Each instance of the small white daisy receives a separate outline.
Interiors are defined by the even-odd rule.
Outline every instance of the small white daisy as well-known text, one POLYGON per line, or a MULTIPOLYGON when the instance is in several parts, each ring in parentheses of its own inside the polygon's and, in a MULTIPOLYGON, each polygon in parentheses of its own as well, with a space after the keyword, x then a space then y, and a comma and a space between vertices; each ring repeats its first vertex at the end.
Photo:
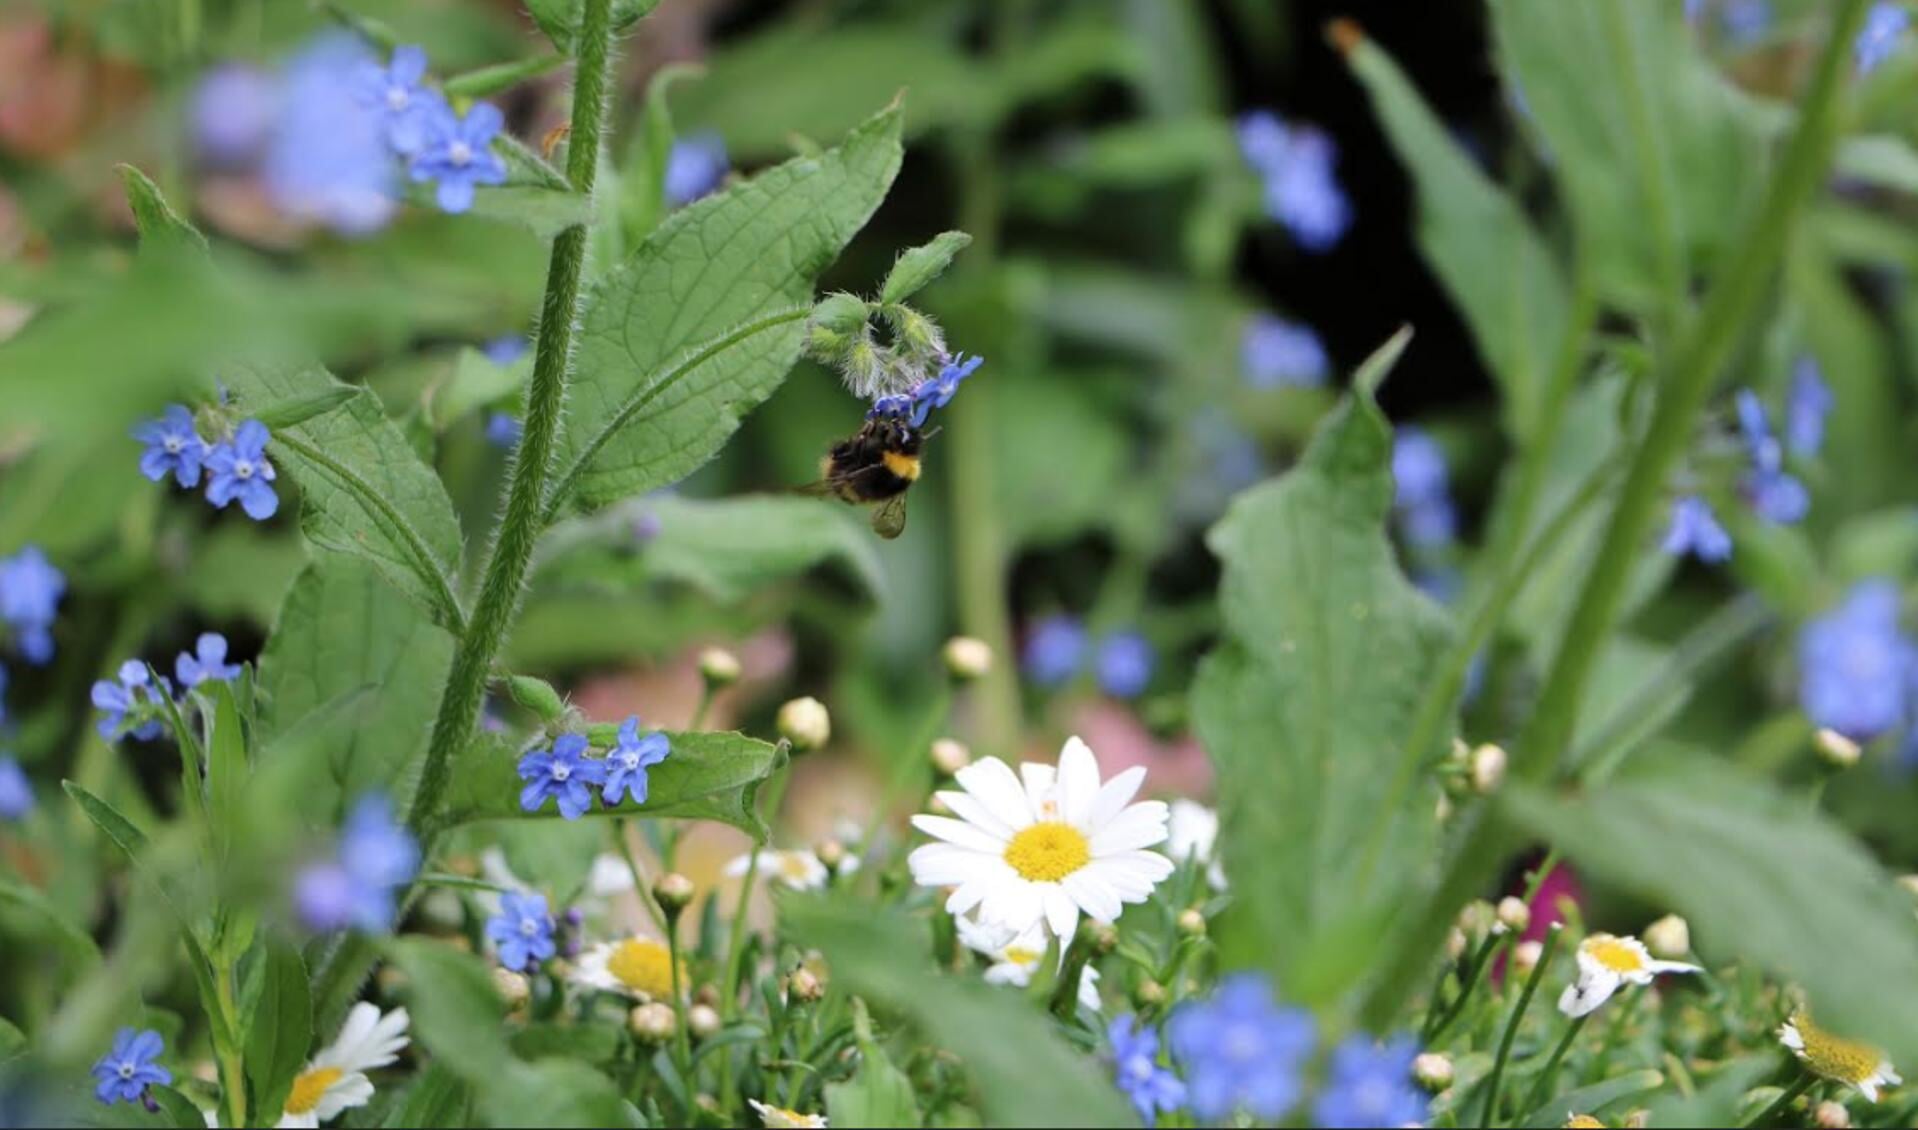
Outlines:
POLYGON ((285 1102, 278 1128, 313 1128, 349 1109, 363 1106, 372 1098, 375 1089, 365 1072, 392 1064, 408 1045, 409 1015, 404 1008, 385 1013, 369 1002, 355 1003, 335 1041, 313 1058, 294 1081, 285 1102))
POLYGON ((1833 1035, 1814 1024, 1804 1011, 1793 1014, 1778 1030, 1780 1041, 1815 1075, 1851 1086, 1873 1104, 1879 1101, 1881 1088, 1902 1083, 1902 1079, 1888 1059, 1874 1047, 1833 1035))
MULTIPOLYGON (((765 849, 759 852, 758 874, 769 879, 777 879, 782 885, 795 890, 816 890, 825 886, 830 876, 829 870, 813 851, 800 849, 790 850, 765 849)), ((725 868, 724 874, 730 877, 740 877, 746 873, 752 856, 748 853, 732 860, 725 868)), ((849 852, 841 861, 840 874, 845 875, 858 871, 859 858, 849 852)))
POLYGON ((799 1128, 818 1128, 822 1130, 828 1126, 827 1117, 817 1114, 804 1114, 749 1099, 749 1104, 761 1118, 762 1126, 771 1130, 795 1130, 799 1128))
MULTIPOLYGON (((604 942, 591 946, 580 955, 571 975, 574 983, 587 988, 615 993, 644 1002, 673 1000, 673 992, 671 952, 666 943, 650 937, 636 936, 616 942, 604 942)), ((682 961, 680 982, 683 987, 689 982, 682 961)))
MULTIPOLYGON (((964 915, 955 919, 959 940, 970 949, 987 957, 992 963, 983 975, 987 983, 1025 988, 1039 969, 1047 951, 1048 941, 1042 928, 1036 927, 1010 940, 1001 932, 964 915)), ((1099 972, 1089 964, 1084 968, 1078 991, 1079 1006, 1094 1012, 1100 1011, 1102 1002, 1098 990, 1099 972)))
POLYGON ((1204 866, 1208 883, 1214 890, 1223 891, 1228 887, 1220 858, 1214 853, 1220 818, 1213 809, 1190 799, 1180 798, 1170 802, 1167 853, 1176 863, 1190 859, 1204 866))
POLYGON ((1073 938, 1081 912, 1105 924, 1117 919, 1125 904, 1142 902, 1173 870, 1172 860, 1147 848, 1165 841, 1168 810, 1162 801, 1131 803, 1145 778, 1142 766, 1128 769, 1103 784, 1096 758, 1076 736, 1066 742, 1057 768, 1026 762, 1017 777, 1004 762, 987 756, 960 770, 955 779, 963 791, 942 791, 934 795, 957 817, 914 815, 913 826, 943 842, 917 847, 908 859, 915 881, 922 886, 954 887, 945 909, 958 916, 976 909, 981 923, 1018 937, 1044 923, 1063 946, 1073 938))
POLYGON ((1577 950, 1578 975, 1576 981, 1565 989, 1558 1002, 1558 1009, 1568 1017, 1576 1018, 1592 1013, 1625 984, 1648 985, 1660 974, 1699 972, 1701 967, 1686 963, 1653 959, 1642 943, 1633 937, 1596 933, 1584 938, 1577 950))

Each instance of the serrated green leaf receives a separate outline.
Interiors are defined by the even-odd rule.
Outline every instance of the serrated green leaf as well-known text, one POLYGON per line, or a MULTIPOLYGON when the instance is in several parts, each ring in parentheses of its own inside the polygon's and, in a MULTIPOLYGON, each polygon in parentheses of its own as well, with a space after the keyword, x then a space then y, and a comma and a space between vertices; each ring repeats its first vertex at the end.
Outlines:
POLYGON ((775 390, 799 354, 816 278, 879 206, 899 166, 900 110, 892 107, 853 132, 842 145, 822 155, 792 160, 673 213, 623 265, 601 278, 584 301, 575 378, 569 392, 569 419, 579 424, 561 433, 551 511, 569 503, 593 508, 676 481, 709 459, 745 414, 775 390))
POLYGON ((100 952, 92 937, 51 902, 41 891, 7 875, 0 875, 0 905, 10 906, 43 924, 47 931, 74 960, 84 967, 90 967, 100 960, 100 952))
POLYGON ((941 234, 925 245, 909 249, 901 254, 881 287, 880 301, 887 303, 904 302, 943 274, 957 254, 972 242, 972 236, 962 231, 949 231, 941 234))
POLYGON ((305 1062, 313 1037, 313 1014, 306 969, 297 950, 284 940, 270 939, 264 945, 258 1000, 247 1019, 244 1061, 249 1095, 257 1125, 276 1125, 293 1082, 305 1062))
POLYGON ((1227 638, 1202 664, 1191 695, 1197 730, 1219 773, 1225 868, 1262 879, 1238 891, 1219 940, 1228 963, 1268 967, 1295 998, 1322 1005, 1337 999, 1365 972, 1369 948, 1436 842, 1431 800, 1405 777, 1409 757, 1422 764, 1440 749, 1402 751, 1420 696, 1454 636, 1448 616, 1402 577, 1383 529, 1393 496, 1390 429, 1370 394, 1399 341, 1387 346, 1338 409, 1321 425, 1301 463, 1283 477, 1244 492, 1207 537, 1222 564, 1221 611, 1227 638))

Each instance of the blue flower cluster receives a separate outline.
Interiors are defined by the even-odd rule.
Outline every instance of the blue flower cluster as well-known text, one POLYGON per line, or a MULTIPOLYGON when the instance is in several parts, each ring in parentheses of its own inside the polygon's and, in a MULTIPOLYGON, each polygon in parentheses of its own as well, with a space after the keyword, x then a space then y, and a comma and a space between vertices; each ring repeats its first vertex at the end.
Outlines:
POLYGON ((486 925, 486 935, 494 943, 502 966, 512 971, 523 972, 553 957, 557 951, 555 936, 556 925, 544 894, 509 892, 501 896, 499 913, 490 918, 486 925))
MULTIPOLYGON (((65 576, 50 563, 43 551, 36 546, 28 545, 9 558, 0 558, 0 620, 9 630, 14 646, 29 663, 37 666, 49 663, 55 651, 51 627, 66 586, 65 576)), ((4 669, 0 669, 0 689, 4 689, 4 669)))
MULTIPOLYGON (((1797 363, 1786 400, 1783 444, 1773 433, 1769 412, 1752 389, 1741 389, 1735 398, 1740 437, 1750 464, 1741 482, 1741 491, 1756 514, 1770 522, 1788 525, 1802 520, 1809 510, 1810 496, 1803 483, 1786 468, 1786 453, 1805 460, 1816 456, 1823 445, 1826 421, 1835 401, 1815 362, 1807 356, 1797 363)), ((1680 556, 1688 554, 1710 564, 1729 559, 1734 544, 1708 502, 1695 492, 1677 497, 1661 547, 1664 552, 1680 556)))
POLYGON ((15 759, 9 756, 0 756, 0 821, 15 822, 22 820, 32 811, 35 801, 33 789, 23 769, 15 759))
POLYGON ((535 749, 523 755, 518 764, 518 776, 525 782, 519 799, 522 810, 530 813, 540 811, 549 799, 556 801, 559 813, 567 820, 579 819, 592 807, 594 787, 600 790, 601 803, 612 808, 628 798, 640 806, 646 802, 649 788, 648 769, 664 761, 671 752, 669 740, 663 732, 640 733, 638 717, 629 717, 620 727, 614 747, 602 758, 587 757, 588 739, 580 733, 564 734, 555 740, 550 749, 535 749))
POLYGON ((1135 1015, 1116 1016, 1108 1025, 1107 1036, 1113 1052, 1116 1084, 1132 1103, 1144 1122, 1151 1126, 1159 1113, 1168 1113, 1182 1107, 1186 1100, 1186 1087, 1174 1072, 1159 1063, 1159 1037, 1156 1030, 1142 1023, 1135 1015))
POLYGON ((670 207, 680 207, 708 195, 719 187, 729 169, 728 154, 723 140, 716 132, 704 131, 674 139, 663 176, 663 196, 670 207))
POLYGON ((156 1031, 122 1027, 118 1032, 110 1049, 90 1070, 96 1081, 95 1095, 98 1101, 107 1106, 122 1102, 138 1102, 157 1113, 158 1107, 147 1093, 149 1087, 171 1085, 173 1078, 170 1072, 156 1063, 165 1050, 162 1038, 156 1031))
MULTIPOLYGON (((174 683, 163 676, 155 679, 145 662, 130 659, 119 667, 116 680, 98 680, 91 689, 91 702, 103 713, 96 726, 102 737, 110 741, 124 734, 142 742, 159 737, 166 728, 159 706, 175 698, 174 683)), ((178 653, 174 666, 175 676, 184 691, 195 688, 210 680, 231 682, 242 674, 241 666, 227 662, 229 642, 219 633, 202 633, 196 641, 195 651, 178 653)))
POLYGON ((294 907, 303 924, 317 932, 333 932, 351 927, 374 933, 390 930, 395 919, 395 893, 416 876, 420 862, 419 846, 410 833, 395 821, 389 801, 381 794, 368 794, 355 801, 342 828, 334 855, 306 867, 296 878, 293 894, 294 907))
POLYGON ((1327 1081, 1314 1106, 1314 1126, 1333 1130, 1421 1125, 1427 1116, 1428 1101, 1413 1083, 1412 1067, 1418 1048, 1412 1037, 1402 1036, 1381 1045, 1359 1034, 1342 1041, 1332 1052, 1327 1081))
POLYGON ((1265 313, 1257 313, 1248 322, 1241 337, 1241 364, 1246 382, 1253 387, 1263 389, 1286 387, 1320 387, 1325 383, 1330 366, 1326 351, 1318 336, 1310 327, 1265 313))
POLYGON ((1288 125, 1268 111, 1255 111, 1240 118, 1237 131, 1241 154, 1262 181, 1264 208, 1270 217, 1286 226, 1302 249, 1322 253, 1336 244, 1352 223, 1351 207, 1334 173, 1338 153, 1334 141, 1322 131, 1309 125, 1288 125))
POLYGON ((1021 664, 1030 682, 1040 687, 1056 687, 1077 676, 1086 666, 1089 649, 1092 670, 1102 690, 1116 698, 1136 698, 1148 688, 1156 667, 1156 652, 1151 643, 1137 630, 1123 629, 1107 633, 1093 649, 1087 630, 1079 619, 1063 613, 1040 618, 1030 629, 1022 651, 1021 664))
POLYGON ((261 522, 276 514, 279 500, 273 485, 278 473, 263 450, 272 437, 267 427, 257 420, 246 420, 237 427, 230 438, 212 444, 198 434, 192 412, 183 405, 170 405, 162 416, 133 428, 132 437, 146 445, 140 459, 140 471, 151 481, 160 482, 171 476, 179 486, 190 489, 199 486, 204 472, 206 499, 219 510, 238 500, 246 515, 261 522))
POLYGON ((1908 722, 1918 701, 1913 684, 1918 672, 1918 647, 1899 627, 1899 591, 1891 581, 1868 580, 1854 586, 1835 610, 1804 625, 1798 640, 1801 706, 1815 725, 1837 731, 1860 742, 1874 738, 1908 722))
POLYGON ((962 382, 981 366, 983 358, 960 355, 944 357, 939 374, 921 382, 911 394, 883 396, 877 399, 868 413, 869 419, 881 416, 894 416, 907 418, 913 428, 923 428, 933 408, 944 408, 953 398, 962 382))
POLYGON ((1867 13, 1865 24, 1854 43, 1854 59, 1860 74, 1869 73, 1888 59, 1899 47, 1910 27, 1911 17, 1904 5, 1896 0, 1880 0, 1867 13))
POLYGON ((1407 545, 1422 551, 1440 550, 1450 545, 1457 536, 1458 516, 1450 491, 1448 469, 1442 447, 1423 430, 1413 425, 1399 427, 1395 435, 1391 465, 1395 486, 1394 509, 1400 533, 1407 545))

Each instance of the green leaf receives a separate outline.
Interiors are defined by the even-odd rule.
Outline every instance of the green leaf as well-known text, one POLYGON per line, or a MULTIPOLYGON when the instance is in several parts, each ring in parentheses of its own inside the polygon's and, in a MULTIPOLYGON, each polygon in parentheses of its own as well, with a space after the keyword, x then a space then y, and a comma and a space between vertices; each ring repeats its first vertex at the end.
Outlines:
MULTIPOLYGON (((561 52, 575 54, 578 30, 581 18, 581 0, 526 0, 526 7, 541 30, 561 52)), ((661 0, 613 0, 611 12, 613 31, 622 31, 652 11, 661 0)))
MULTIPOLYGON (((274 431, 267 453, 301 485, 303 531, 313 545, 370 561, 393 585, 423 605, 443 625, 459 625, 462 616, 453 583, 461 553, 461 531, 440 479, 420 460, 398 427, 388 418, 376 394, 362 388, 336 408, 274 431)), ((221 375, 246 413, 262 413, 336 394, 342 386, 325 369, 312 365, 241 365, 232 366, 221 375)))
POLYGON ((143 172, 131 165, 123 164, 118 166, 143 247, 171 243, 204 252, 208 249, 205 237, 186 220, 173 210, 159 189, 143 172))
POLYGON ((630 1125, 620 1091, 609 1078, 585 1064, 562 1059, 550 1059, 531 1064, 514 1062, 502 1077, 481 1085, 481 1109, 489 1124, 500 1127, 561 1127, 604 1128, 630 1125))
POLYGON ((1218 771, 1227 872, 1261 877, 1238 892, 1219 939, 1228 964, 1268 967, 1295 998, 1322 1005, 1336 999, 1365 972, 1372 945, 1435 844, 1432 797, 1412 786, 1408 770, 1438 757, 1442 748, 1402 751, 1420 696, 1454 636, 1448 616, 1402 577, 1383 529, 1392 500, 1391 433, 1371 394, 1404 341, 1403 334, 1366 364, 1345 401, 1320 427, 1300 464, 1282 477, 1241 494, 1207 540, 1222 562, 1221 611, 1227 638, 1202 664, 1191 695, 1197 730, 1218 771))
POLYGON ((1631 1072, 1559 1095, 1512 1125, 1521 1127, 1561 1125, 1571 1113, 1591 1115, 1609 1104, 1660 1088, 1666 1083, 1662 1072, 1647 1069, 1631 1072))
POLYGON ((477 349, 467 347, 460 350, 452 373, 445 381, 429 389, 426 396, 427 416, 436 430, 444 430, 467 414, 517 393, 528 381, 532 372, 533 355, 530 349, 513 364, 501 366, 477 349))
POLYGON ((659 69, 648 82, 644 100, 644 113, 620 170, 618 212, 622 232, 630 244, 638 244, 653 231, 669 207, 664 197, 664 182, 676 136, 671 110, 670 91, 678 81, 704 73, 698 65, 685 63, 669 63, 659 69))
POLYGON ((880 302, 897 303, 907 300, 943 274, 955 256, 972 242, 972 236, 962 231, 949 231, 941 234, 927 244, 910 249, 901 254, 881 287, 880 302))
POLYGON ((92 937, 50 901, 41 891, 7 875, 0 874, 0 905, 9 906, 38 921, 76 963, 89 969, 100 960, 100 952, 92 937))
POLYGON ((1479 352, 1503 391, 1505 426, 1514 439, 1525 440, 1539 428, 1543 394, 1570 316, 1567 287, 1556 261, 1517 203, 1486 178, 1388 55, 1368 40, 1357 43, 1346 56, 1349 66, 1368 91, 1386 133, 1415 182, 1420 249, 1446 287, 1471 330, 1479 352))
MULTIPOLYGON (((179 1130, 202 1130, 206 1125, 205 1116, 201 1110, 175 1088, 166 1086, 149 1087, 148 1092, 159 1107, 162 1120, 159 1124, 179 1130)), ((154 1125, 150 1120, 144 1125, 154 1125)))
POLYGON ((972 1075, 987 1126, 1137 1126, 1137 1117, 1093 1060, 1058 1037, 1047 1018, 1018 994, 1001 991, 975 978, 940 974, 932 955, 928 925, 896 910, 843 898, 794 897, 781 900, 781 922, 802 945, 821 949, 834 973, 835 984, 909 1020, 931 1043, 958 1056, 972 1075))
MULTIPOLYGON (((741 734, 729 732, 669 732, 672 750, 666 761, 649 768, 649 795, 645 806, 634 806, 629 801, 611 809, 596 805, 589 815, 632 815, 716 820, 732 825, 763 841, 768 833, 754 806, 758 786, 785 761, 782 748, 741 734)), ((449 799, 450 818, 457 823, 489 819, 559 819, 556 807, 550 803, 537 813, 523 813, 518 800, 522 784, 516 772, 517 756, 500 743, 476 743, 455 769, 449 799)))
MULTIPOLYGON (((542 238, 550 238, 570 227, 589 223, 593 217, 593 204, 590 198, 574 191, 536 184, 509 184, 478 188, 469 212, 472 216, 520 224, 542 238)), ((417 187, 408 195, 423 204, 430 201, 430 195, 422 188, 417 187)))
POLYGON ((390 938, 384 945, 387 958, 407 976, 410 1021, 420 1043, 441 1063, 462 1079, 482 1090, 489 1079, 501 1077, 514 1063, 504 1032, 505 1003, 498 997, 485 961, 441 941, 419 937, 390 938))
POLYGON ((842 145, 819 156, 794 159, 672 214, 623 265, 600 279, 585 300, 575 378, 569 392, 569 419, 585 425, 562 432, 550 512, 571 501, 593 508, 676 481, 705 462, 734 430, 740 417, 772 393, 798 356, 816 277, 840 252, 882 201, 900 163, 900 110, 890 108, 853 132, 842 145))
POLYGON ((223 859, 232 845, 241 813, 240 805, 248 774, 246 738, 232 685, 222 680, 210 680, 200 692, 213 698, 214 707, 207 735, 207 781, 210 830, 217 850, 223 859))
POLYGON ((290 1089, 306 1059, 313 1038, 313 1012, 305 966, 297 950, 284 940, 270 939, 264 945, 259 998, 247 1022, 244 1060, 249 1096, 258 1125, 276 1124, 290 1089))
POLYGON ((1801 984, 1823 1025, 1883 1045, 1896 1063, 1918 1059, 1918 1034, 1903 1003, 1918 995, 1918 941, 1909 900, 1858 841, 1796 798, 1714 761, 1663 757, 1581 796, 1510 787, 1501 795, 1500 812, 1523 829, 1562 848, 1583 872, 1688 917, 1702 952, 1750 962, 1801 984))
POLYGON ((856 998, 853 1003, 861 1064, 851 1081, 826 1085, 824 1089, 829 1124, 836 1127, 920 1127, 923 1123, 910 1079, 891 1062, 880 1045, 873 1040, 863 1001, 856 998))
MULTIPOLYGON (((1109 407, 1086 395, 1085 381, 1052 371, 991 371, 991 385, 975 385, 968 396, 984 395, 992 427, 997 512, 1011 542, 1018 545, 1059 546, 1116 520, 1111 484, 1125 480, 1133 463, 1133 440, 1126 421, 1109 407), (1061 452, 1070 452, 1070 468, 1060 466, 1061 452)), ((929 444, 927 460, 933 474, 952 466, 947 449, 929 444)))
POLYGON ((470 1103, 470 1087, 444 1063, 436 1061, 427 1065, 404 1094, 403 1099, 392 1108, 383 1125, 397 1130, 428 1126, 458 1126, 466 1124, 466 1112, 470 1103))

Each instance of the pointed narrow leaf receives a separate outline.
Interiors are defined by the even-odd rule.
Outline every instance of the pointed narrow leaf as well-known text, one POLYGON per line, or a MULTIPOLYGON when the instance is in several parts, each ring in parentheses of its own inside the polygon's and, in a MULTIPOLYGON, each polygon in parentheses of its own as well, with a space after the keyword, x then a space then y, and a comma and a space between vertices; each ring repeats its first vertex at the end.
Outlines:
POLYGON ((312 1006, 305 967, 297 950, 283 940, 271 939, 264 946, 259 998, 248 1020, 244 1060, 250 1099, 257 1121, 249 1125, 276 1125, 292 1084, 306 1060, 313 1038, 312 1006))
POLYGON ((903 302, 934 281, 947 269, 955 256, 972 242, 972 236, 962 231, 947 231, 923 246, 912 248, 902 253, 884 282, 880 294, 880 301, 887 303, 903 302))

